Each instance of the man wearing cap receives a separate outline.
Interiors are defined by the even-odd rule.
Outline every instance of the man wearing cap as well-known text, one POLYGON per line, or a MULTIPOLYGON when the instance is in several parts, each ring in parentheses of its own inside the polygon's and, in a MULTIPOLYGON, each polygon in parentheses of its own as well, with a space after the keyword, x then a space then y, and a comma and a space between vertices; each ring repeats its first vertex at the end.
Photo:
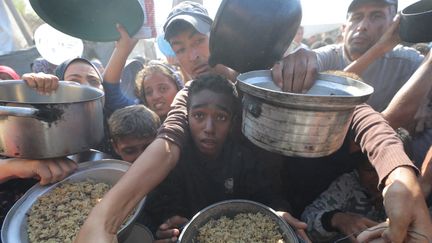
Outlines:
MULTIPOLYGON (((131 168, 125 175, 107 194, 104 198, 92 211, 78 235, 77 242, 111 242, 124 219, 138 202, 143 197, 161 182, 175 165, 179 157, 182 146, 188 137, 187 124, 187 86, 184 90, 180 91, 172 105, 172 109, 160 130, 157 138, 134 163, 131 168)), ((402 232, 402 240, 408 226, 412 222, 421 222, 426 228, 431 226, 429 218, 418 221, 419 215, 426 206, 417 182, 412 164, 403 151, 403 145, 394 132, 387 124, 381 116, 365 105, 357 107, 351 128, 356 135, 355 139, 368 154, 371 161, 380 174, 380 183, 389 185, 385 194, 386 206, 390 220, 397 222, 405 216, 400 214, 402 202, 412 205, 411 210, 406 210, 409 222, 401 227, 396 228, 402 232), (414 214, 412 210, 418 210, 414 214)), ((203 7, 197 3, 184 2, 172 10, 164 26, 165 36, 176 54, 181 66, 194 78, 202 74, 211 72, 223 75, 231 80, 235 80, 236 73, 226 67, 219 65, 213 68, 208 65, 209 54, 209 36, 211 20, 203 7)), ((306 226, 286 213, 282 215, 290 224, 299 229, 306 226)), ((298 78, 292 82, 298 91, 302 91, 304 87, 310 86, 312 82, 306 83, 298 78), (298 86, 297 80, 302 81, 298 86)), ((283 83, 282 74, 277 74, 278 70, 282 72, 280 67, 274 67, 273 75, 279 75, 280 83, 283 83)), ((170 235, 178 237, 179 231, 175 227, 170 235)), ((391 230, 396 229, 391 224, 391 230)))

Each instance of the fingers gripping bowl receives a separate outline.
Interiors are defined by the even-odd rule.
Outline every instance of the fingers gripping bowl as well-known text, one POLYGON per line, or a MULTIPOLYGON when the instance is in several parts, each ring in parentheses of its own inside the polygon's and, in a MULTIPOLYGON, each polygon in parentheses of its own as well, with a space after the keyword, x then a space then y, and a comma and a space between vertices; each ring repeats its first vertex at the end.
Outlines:
MULTIPOLYGON (((17 242, 22 243, 26 243, 30 242, 28 232, 29 228, 28 221, 28 215, 31 209, 36 203, 39 198, 52 192, 61 186, 71 183, 84 182, 90 180, 96 183, 104 183, 113 186, 128 169, 131 165, 127 162, 115 160, 102 160, 98 161, 85 162, 80 164, 78 170, 64 180, 48 186, 35 185, 19 200, 15 204, 7 214, 2 227, 1 234, 2 243, 13 243, 17 242)), ((132 228, 132 226, 144 204, 145 199, 142 199, 133 213, 122 226, 118 233, 119 240, 127 237, 129 232, 132 228)), ((58 208, 53 209, 58 213, 62 211, 58 207, 67 207, 72 204, 57 205, 49 205, 46 210, 50 210, 50 206, 58 208)), ((69 193, 65 193, 65 197, 69 195, 69 193)))

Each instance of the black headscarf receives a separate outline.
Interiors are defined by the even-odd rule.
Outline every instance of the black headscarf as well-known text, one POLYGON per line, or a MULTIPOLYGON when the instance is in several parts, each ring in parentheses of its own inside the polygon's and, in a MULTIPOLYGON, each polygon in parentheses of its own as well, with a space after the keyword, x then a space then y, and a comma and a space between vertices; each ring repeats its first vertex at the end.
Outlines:
POLYGON ((60 80, 64 80, 65 77, 64 76, 66 70, 69 65, 77 61, 85 62, 86 63, 92 66, 98 75, 101 81, 104 79, 98 70, 98 69, 95 65, 88 60, 84 58, 77 57, 77 58, 70 59, 65 61, 58 65, 56 69, 55 70, 55 74, 59 79, 60 80))

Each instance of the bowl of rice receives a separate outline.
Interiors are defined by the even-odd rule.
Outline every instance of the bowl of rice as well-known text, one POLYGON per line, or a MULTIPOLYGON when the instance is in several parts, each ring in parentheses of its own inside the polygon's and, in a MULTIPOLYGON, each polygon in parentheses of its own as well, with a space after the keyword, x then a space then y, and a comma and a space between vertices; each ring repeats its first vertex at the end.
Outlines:
MULTIPOLYGON (((61 181, 47 186, 41 186, 38 184, 32 187, 21 199, 17 201, 7 214, 2 226, 1 237, 3 243, 14 242, 26 243, 43 242, 73 242, 80 228, 86 219, 92 208, 102 199, 104 195, 121 177, 130 167, 130 163, 118 160, 106 159, 107 160, 92 161, 79 164, 77 171, 61 181)), ((128 235, 145 202, 145 197, 126 220, 117 234, 120 240, 125 239, 128 235)))
POLYGON ((300 242, 293 229, 272 209, 260 203, 247 200, 226 200, 209 206, 197 213, 184 228, 179 238, 178 242, 183 243, 220 243, 252 242, 259 243, 296 243, 300 242))

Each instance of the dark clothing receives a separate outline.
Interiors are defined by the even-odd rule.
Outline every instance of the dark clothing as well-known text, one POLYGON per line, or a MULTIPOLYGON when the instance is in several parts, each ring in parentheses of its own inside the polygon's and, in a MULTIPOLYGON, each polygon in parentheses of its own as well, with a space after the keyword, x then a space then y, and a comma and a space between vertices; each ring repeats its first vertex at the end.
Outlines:
POLYGON ((23 196, 25 192, 38 182, 37 180, 33 179, 13 179, 0 184, 0 225, 2 225, 7 213, 15 203, 18 200, 23 196))
POLYGON ((152 231, 156 231, 157 227, 172 216, 177 215, 190 219, 198 212, 204 208, 214 203, 225 200, 234 199, 247 199, 263 203, 277 210, 289 211, 289 207, 288 203, 282 200, 281 187, 279 178, 280 164, 278 161, 261 161, 257 160, 258 156, 247 147, 238 145, 227 141, 219 158, 214 161, 205 161, 201 160, 195 147, 185 147, 181 157, 177 165, 163 182, 153 191, 148 196, 144 210, 144 214, 147 218, 145 223, 152 231))
POLYGON ((318 158, 301 158, 285 157, 285 163, 283 163, 282 176, 284 188, 288 188, 291 190, 287 190, 286 197, 291 204, 293 212, 293 216, 299 218, 305 207, 311 203, 334 181, 334 179, 345 173, 353 170, 355 165, 349 158, 349 154, 348 147, 349 143, 347 138, 341 149, 329 156, 318 158))

